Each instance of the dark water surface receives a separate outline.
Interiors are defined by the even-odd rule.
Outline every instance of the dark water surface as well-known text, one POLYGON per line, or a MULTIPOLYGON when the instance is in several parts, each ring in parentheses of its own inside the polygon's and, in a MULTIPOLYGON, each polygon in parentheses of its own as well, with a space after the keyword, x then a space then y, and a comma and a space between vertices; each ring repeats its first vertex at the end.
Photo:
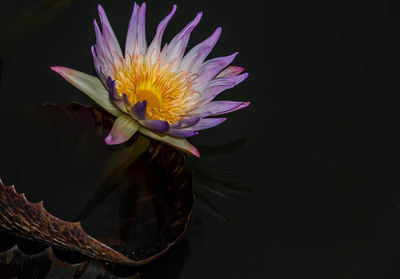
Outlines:
MULTIPOLYGON (((234 64, 244 66, 251 75, 246 81, 221 95, 222 99, 252 101, 251 107, 228 115, 228 121, 216 128, 205 131, 189 140, 202 151, 202 158, 196 162, 205 168, 203 176, 214 175, 237 179, 244 177, 240 185, 253 188, 251 193, 233 193, 239 198, 229 199, 202 188, 195 203, 191 224, 183 239, 169 252, 146 269, 141 278, 350 278, 400 278, 400 164, 398 159, 400 142, 400 4, 395 1, 360 2, 354 1, 330 4, 276 1, 182 1, 165 34, 165 41, 169 40, 199 11, 205 12, 202 22, 193 33, 189 47, 201 41, 218 26, 223 26, 222 36, 210 58, 240 52, 234 64)), ((105 146, 103 139, 105 131, 82 140, 82 125, 66 120, 56 123, 52 117, 36 118, 21 114, 28 106, 46 103, 68 103, 72 101, 90 105, 91 101, 48 68, 54 65, 66 66, 95 75, 89 47, 95 43, 92 21, 97 17, 97 1, 65 0, 37 0, 33 1, 0 1, 0 45, 1 67, 0 102, 0 177, 6 185, 14 184, 18 192, 24 192, 29 200, 35 202, 42 200, 49 212, 64 220, 73 221, 104 179, 109 156, 124 148, 105 146)), ((101 1, 120 42, 124 41, 133 1, 101 1)), ((146 25, 149 42, 159 21, 171 8, 173 1, 148 1, 146 25)), ((194 180, 194 185, 203 183, 213 190, 211 181, 200 177, 194 180)), ((106 224, 110 220, 99 214, 94 213, 98 222, 106 224)))

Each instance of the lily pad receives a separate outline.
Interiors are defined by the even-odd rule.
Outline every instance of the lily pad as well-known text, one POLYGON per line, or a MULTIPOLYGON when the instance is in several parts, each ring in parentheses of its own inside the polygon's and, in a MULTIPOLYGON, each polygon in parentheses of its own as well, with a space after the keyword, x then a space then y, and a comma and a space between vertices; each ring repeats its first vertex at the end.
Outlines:
MULTIPOLYGON (((72 278, 81 279, 79 278, 117 279, 123 277, 118 277, 106 270, 105 265, 97 261, 90 260, 86 260, 78 264, 69 263, 61 260, 56 256, 51 248, 47 248, 39 253, 32 255, 27 254, 20 250, 18 246, 13 246, 12 248, 0 254, 0 271, 2 275, 2 278, 17 278, 21 279, 26 278, 43 278, 47 279, 56 278, 72 278)), ((127 277, 124 276, 125 279, 139 279, 140 277, 139 273, 135 273, 134 275, 127 277)))
POLYGON ((41 203, 31 203, 27 201, 24 194, 20 194, 16 192, 14 186, 5 186, 0 179, 0 224, 1 228, 16 235, 41 242, 70 250, 74 252, 79 252, 92 258, 107 261, 121 263, 134 263, 130 259, 94 239, 85 233, 79 222, 72 223, 61 220, 48 213, 41 203))
MULTIPOLYGON (((114 118, 101 111, 76 104, 39 106, 18 110, 17 117, 12 118, 12 128, 6 140, 18 142, 22 149, 21 153, 30 152, 27 161, 40 155, 39 145, 54 149, 46 150, 46 154, 57 152, 61 160, 73 155, 67 153, 76 152, 77 164, 84 166, 85 161, 100 168, 99 175, 92 179, 81 178, 85 181, 99 181, 82 188, 80 181, 66 185, 62 179, 58 178, 59 183, 52 188, 48 184, 44 187, 37 181, 32 181, 31 188, 24 177, 18 177, 17 189, 21 187, 28 197, 43 199, 47 208, 52 214, 48 213, 41 204, 28 202, 23 195, 17 194, 11 187, 1 186, 0 204, 5 215, 0 220, 0 226, 10 232, 31 239, 40 241, 52 247, 57 247, 74 252, 78 252, 94 259, 126 265, 139 265, 147 263, 164 254, 182 237, 188 226, 193 206, 192 175, 186 168, 183 154, 172 148, 142 136, 136 136, 126 144, 118 147, 106 147, 103 138, 111 127, 114 118), (33 132, 37 135, 29 142, 20 137, 33 132), (69 222, 52 216, 58 213, 69 222), (80 223, 72 222, 73 216, 78 216, 80 223), (42 144, 42 140, 47 140, 55 145, 42 144), (67 151, 62 149, 62 144, 68 143, 72 146, 66 146, 67 151), (57 196, 57 189, 64 194, 57 196), (53 137, 58 139, 49 141, 48 137, 53 137), (39 150, 32 150, 35 145, 39 150), (45 131, 53 131, 54 135, 45 131), (65 136, 67 143, 63 142, 65 136)), ((26 163, 37 171, 30 171, 31 179, 42 168, 26 163)), ((49 163, 43 171, 43 177, 53 166, 49 163)), ((22 165, 26 169, 25 161, 22 165)), ((55 167, 55 171, 62 172, 55 167)))

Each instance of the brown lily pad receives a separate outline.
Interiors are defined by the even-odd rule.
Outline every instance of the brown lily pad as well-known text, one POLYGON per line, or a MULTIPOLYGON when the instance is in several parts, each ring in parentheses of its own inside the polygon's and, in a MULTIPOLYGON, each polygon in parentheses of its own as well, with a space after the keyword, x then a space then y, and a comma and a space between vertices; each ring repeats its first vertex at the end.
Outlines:
MULTIPOLYGON (((186 169, 184 155, 170 147, 142 136, 136 136, 126 144, 116 147, 104 147, 104 135, 110 130, 113 120, 111 116, 94 108, 85 107, 78 104, 70 105, 53 105, 33 107, 13 118, 13 127, 17 127, 15 136, 11 131, 5 140, 19 140, 22 144, 12 143, 28 150, 30 156, 25 156, 27 161, 41 156, 40 149, 42 131, 46 136, 45 141, 50 142, 49 138, 54 136, 45 131, 52 130, 59 140, 68 136, 68 149, 73 151, 73 146, 82 151, 78 163, 85 160, 101 168, 103 176, 99 181, 96 187, 88 185, 84 192, 78 182, 58 189, 63 191, 62 195, 48 195, 55 189, 36 183, 30 188, 23 176, 16 187, 21 187, 27 196, 42 197, 46 206, 50 205, 52 215, 47 212, 41 203, 29 203, 22 194, 17 194, 13 188, 1 185, 0 205, 2 209, 0 215, 0 227, 14 234, 42 242, 49 246, 83 254, 93 259, 125 265, 139 265, 147 263, 164 254, 182 237, 187 228, 193 207, 192 174, 186 169), (61 206, 53 207, 69 200, 82 200, 85 196, 86 204, 71 207, 68 203, 64 205, 72 210, 66 212, 76 212, 76 222, 67 222, 53 216, 61 206), (32 130, 36 136, 33 143, 25 141, 23 135, 32 130), (34 144, 36 149, 31 148, 26 144, 34 144), (87 189, 92 189, 91 199, 87 189), (24 134, 19 135, 22 130, 24 134)), ((46 148, 53 148, 50 144, 45 144, 46 148)), ((55 145, 56 150, 64 151, 55 145)), ((30 170, 34 176, 38 173, 30 170)))
POLYGON ((91 260, 86 260, 78 264, 74 264, 58 259, 51 248, 48 248, 39 253, 33 255, 29 255, 20 250, 18 246, 13 246, 12 248, 4 252, 0 253, 0 273, 2 274, 2 278, 17 278, 21 279, 40 278, 46 279, 59 278, 74 278, 78 279, 82 278, 113 279, 123 278, 128 279, 139 279, 140 277, 139 273, 136 273, 128 277, 117 277, 109 271, 107 271, 103 264, 97 261, 91 260))
POLYGON ((163 254, 181 238, 186 230, 190 219, 194 199, 191 184, 191 174, 186 171, 183 156, 169 147, 139 136, 133 144, 148 143, 146 151, 142 153, 131 163, 129 158, 127 163, 118 166, 103 182, 86 207, 82 209, 77 219, 81 220, 91 234, 104 243, 127 255, 138 263, 142 264, 147 263, 163 254), (99 224, 103 219, 114 220, 115 223, 99 224), (116 199, 119 203, 115 204, 116 199))
POLYGON ((37 203, 31 203, 27 201, 24 194, 20 194, 16 192, 14 186, 5 186, 0 179, 0 226, 6 230, 20 236, 40 241, 47 244, 56 246, 86 255, 94 259, 119 263, 134 263, 133 261, 102 243, 89 236, 82 228, 80 222, 67 222, 59 219, 49 214, 41 202, 37 203))

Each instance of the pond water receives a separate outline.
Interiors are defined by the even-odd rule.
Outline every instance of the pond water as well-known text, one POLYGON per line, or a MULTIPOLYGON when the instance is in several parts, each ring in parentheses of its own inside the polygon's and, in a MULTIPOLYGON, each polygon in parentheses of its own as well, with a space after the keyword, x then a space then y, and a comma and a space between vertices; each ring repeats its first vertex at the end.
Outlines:
MULTIPOLYGON (((218 26, 223 26, 222 37, 209 57, 223 56, 240 51, 233 65, 244 66, 250 75, 246 81, 220 95, 219 99, 252 101, 248 108, 227 115, 228 120, 218 127, 204 131, 189 140, 201 151, 200 159, 189 158, 189 164, 195 173, 192 184, 195 195, 193 212, 187 231, 172 249, 155 261, 139 270, 142 278, 341 278, 397 278, 400 274, 398 263, 400 259, 400 182, 398 157, 400 150, 400 85, 397 81, 400 74, 400 5, 394 2, 317 4, 289 3, 282 1, 182 1, 165 34, 165 41, 169 40, 199 11, 205 12, 202 21, 191 36, 190 47, 203 40, 218 26)), ((132 143, 121 146, 106 146, 103 139, 110 127, 96 127, 88 116, 72 114, 65 106, 74 101, 87 106, 93 105, 92 101, 48 68, 55 65, 66 66, 95 75, 90 48, 95 42, 93 19, 97 17, 97 1, 60 0, 0 2, 0 47, 1 63, 0 98, 0 177, 7 186, 12 184, 32 202, 43 201, 48 212, 66 221, 81 220, 84 230, 115 247, 116 239, 103 238, 121 217, 128 218, 124 212, 133 212, 129 197, 140 194, 125 189, 126 182, 118 182, 121 187, 90 208, 90 214, 82 218, 84 209, 118 163, 127 159, 125 151, 132 143)), ((101 1, 119 40, 123 43, 133 1, 101 1)), ((146 36, 151 39, 159 21, 175 3, 168 1, 147 1, 146 36)), ((170 182, 157 164, 133 170, 132 181, 139 177, 142 191, 151 191, 144 186, 170 182)), ((157 204, 152 216, 163 216, 170 209, 157 204)), ((186 201, 194 198, 185 192, 186 201)))

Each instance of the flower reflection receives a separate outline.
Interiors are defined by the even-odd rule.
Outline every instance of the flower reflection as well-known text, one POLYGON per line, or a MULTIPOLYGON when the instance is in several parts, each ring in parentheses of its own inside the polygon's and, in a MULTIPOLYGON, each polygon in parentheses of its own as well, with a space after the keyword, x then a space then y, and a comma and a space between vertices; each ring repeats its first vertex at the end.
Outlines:
MULTIPOLYGON (((109 115, 94 108, 84 107, 76 103, 69 105, 50 105, 30 108, 25 116, 20 115, 21 121, 17 127, 33 126, 36 131, 50 130, 48 125, 54 128, 61 123, 74 122, 79 130, 66 140, 71 144, 81 146, 81 152, 76 154, 80 160, 88 159, 92 162, 102 158, 100 166, 104 166, 100 172, 104 174, 101 184, 86 185, 90 190, 88 195, 83 195, 80 183, 71 184, 61 199, 66 201, 72 196, 75 200, 78 195, 85 196, 83 205, 76 219, 81 221, 85 231, 116 250, 141 263, 146 263, 163 254, 173 246, 178 247, 160 259, 140 268, 135 267, 123 268, 124 274, 134 275, 137 271, 141 274, 159 278, 160 273, 166 270, 178 275, 188 256, 188 241, 196 230, 196 223, 187 237, 183 237, 192 213, 192 207, 194 200, 192 184, 195 186, 196 202, 203 209, 221 218, 228 219, 226 215, 212 203, 208 202, 208 192, 224 197, 231 198, 241 193, 250 191, 246 178, 206 163, 205 158, 199 159, 187 155, 185 162, 183 155, 172 148, 140 135, 134 135, 127 145, 110 149, 103 145, 104 151, 92 146, 93 139, 102 137, 113 121, 109 115), (98 151, 97 157, 93 158, 93 149, 98 151), (192 180, 192 171, 195 175, 192 180), (25 121, 30 118, 31 122, 25 121)), ((244 143, 243 138, 218 146, 198 146, 205 155, 210 155, 213 151, 228 152, 239 149, 244 143)), ((46 192, 50 192, 48 188, 40 189, 41 185, 37 185, 34 189, 30 186, 27 195, 31 191, 38 193, 46 200, 46 192)), ((122 273, 120 265, 109 265, 114 273, 122 273)), ((53 201, 61 196, 47 195, 53 201)), ((3 253, 0 257, 0 270, 6 263, 1 262, 3 253)), ((60 252, 56 250, 56 256, 60 257, 60 252)), ((94 262, 88 262, 89 266, 94 264, 98 267, 94 262)), ((48 264, 42 268, 47 270, 48 264)), ((25 184, 21 182, 16 186, 25 184)), ((35 254, 40 251, 33 250, 35 254)), ((52 212, 57 212, 54 207, 52 212)))

